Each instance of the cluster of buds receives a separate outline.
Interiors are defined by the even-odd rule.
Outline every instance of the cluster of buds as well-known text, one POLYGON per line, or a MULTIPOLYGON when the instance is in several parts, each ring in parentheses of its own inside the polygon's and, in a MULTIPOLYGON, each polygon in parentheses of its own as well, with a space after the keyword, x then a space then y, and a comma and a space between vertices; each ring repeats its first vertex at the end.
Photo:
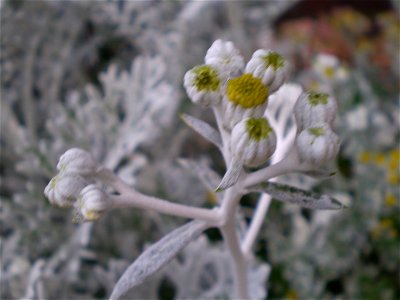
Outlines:
POLYGON ((76 148, 72 148, 64 153, 60 158, 57 167, 59 173, 49 182, 44 191, 51 204, 64 208, 71 207, 75 207, 79 214, 84 220, 91 221, 98 219, 107 209, 109 205, 108 196, 101 188, 91 183, 91 179, 96 173, 98 168, 98 164, 90 153, 84 150, 76 148))
MULTIPOLYGON (((274 51, 261 49, 255 51, 250 60, 245 66, 243 58, 232 42, 217 40, 210 47, 205 57, 205 64, 197 66, 187 72, 184 78, 184 86, 191 101, 204 107, 211 107, 220 114, 223 130, 229 133, 229 148, 231 160, 229 168, 237 170, 239 166, 259 167, 263 165, 275 151, 277 140, 274 130, 265 116, 270 96, 282 87, 287 76, 288 64, 280 54, 274 51)), ((331 128, 336 116, 337 106, 335 99, 327 94, 315 92, 307 92, 300 95, 294 108, 294 112, 298 130, 295 146, 301 162, 313 168, 317 168, 335 157, 339 149, 339 139, 331 128)))
POLYGON ((185 73, 184 84, 189 98, 196 104, 206 107, 212 107, 222 112, 222 121, 224 129, 231 135, 230 148, 235 160, 242 161, 244 165, 255 167, 264 164, 274 151, 276 146, 276 136, 267 119, 263 117, 268 104, 269 96, 280 88, 286 78, 288 67, 287 63, 281 55, 273 51, 257 50, 245 66, 243 58, 232 42, 217 40, 212 45, 207 52, 204 65, 197 66, 185 73))
POLYGON ((335 158, 339 151, 340 143, 338 136, 334 132, 332 127, 337 111, 337 104, 335 99, 327 94, 314 92, 307 92, 300 95, 295 105, 294 110, 298 133, 296 140, 296 146, 300 159, 305 162, 316 168, 330 161, 335 158))

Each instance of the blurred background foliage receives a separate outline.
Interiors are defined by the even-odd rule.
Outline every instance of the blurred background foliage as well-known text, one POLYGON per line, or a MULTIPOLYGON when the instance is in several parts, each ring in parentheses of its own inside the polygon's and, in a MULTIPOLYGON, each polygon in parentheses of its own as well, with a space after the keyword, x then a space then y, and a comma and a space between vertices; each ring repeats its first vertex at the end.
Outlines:
MULTIPOLYGON (((331 194, 351 204, 351 208, 343 213, 315 212, 273 202, 255 249, 259 262, 272 268, 267 281, 263 283, 270 299, 400 299, 400 150, 399 1, 380 0, 358 1, 354 0, 232 1, 152 1, 1 1, 1 20, 0 61, 1 81, 0 225, 1 243, 1 299, 104 299, 123 271, 141 252, 146 245, 157 240, 184 221, 148 212, 134 211, 112 212, 95 224, 72 224, 73 213, 51 207, 43 195, 43 189, 53 175, 58 157, 69 148, 78 146, 88 150, 132 185, 147 193, 198 206, 210 206, 216 204, 217 196, 199 183, 199 179, 176 162, 179 157, 195 159, 204 171, 223 173, 223 163, 217 151, 180 123, 177 112, 185 111, 212 122, 209 112, 193 107, 183 93, 182 76, 187 69, 202 62, 204 53, 216 38, 232 40, 247 59, 258 48, 271 48, 282 52, 291 64, 290 82, 299 83, 305 89, 322 89, 333 93, 339 102, 339 115, 336 126, 343 143, 338 160, 332 163, 337 176, 321 181, 288 176, 281 180, 331 194), (329 55, 330 65, 322 55, 329 55)), ((175 262, 168 271, 168 267, 133 294, 136 299, 170 299, 191 293, 199 298, 216 285, 229 281, 226 274, 212 274, 213 280, 190 292, 185 276, 175 262)), ((210 260, 222 261, 221 238, 217 232, 209 230, 206 239, 198 242, 204 251, 189 247, 182 255, 187 262, 197 261, 191 272, 203 275, 210 260)), ((243 199, 243 221, 248 221, 258 200, 251 195, 243 199)))

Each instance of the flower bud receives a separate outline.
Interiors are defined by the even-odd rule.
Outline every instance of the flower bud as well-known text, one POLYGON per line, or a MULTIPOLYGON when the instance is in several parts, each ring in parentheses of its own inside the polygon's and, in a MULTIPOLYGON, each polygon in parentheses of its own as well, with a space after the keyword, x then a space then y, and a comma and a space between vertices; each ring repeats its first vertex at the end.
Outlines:
POLYGON ((218 39, 211 46, 208 50, 205 57, 205 63, 212 66, 219 71, 219 72, 224 79, 235 76, 239 75, 242 71, 244 67, 244 62, 243 58, 235 47, 233 43, 229 41, 225 41, 218 39))
POLYGON ((90 153, 84 150, 77 148, 73 148, 68 150, 61 156, 57 165, 57 169, 61 172, 72 173, 78 174, 82 176, 89 176, 96 172, 97 167, 97 163, 93 157, 90 153))
POLYGON ((300 159, 311 164, 316 166, 320 166, 327 163, 335 158, 338 153, 340 147, 340 143, 339 139, 335 133, 330 128, 329 124, 324 123, 320 123, 313 127, 308 128, 302 131, 297 137, 296 141, 296 145, 300 159))
POLYGON ((248 118, 236 124, 232 131, 230 142, 231 150, 234 158, 243 161, 244 165, 251 167, 257 167, 265 163, 274 152, 276 148, 276 143, 277 141, 275 133, 266 118, 248 118))
POLYGON ((69 207, 73 205, 82 189, 87 185, 87 181, 81 176, 77 174, 69 173, 61 173, 51 179, 49 183, 46 187, 44 191, 45 196, 49 199, 50 203, 64 208, 69 207))
POLYGON ((79 206, 78 208, 83 218, 88 221, 94 221, 100 218, 104 213, 104 212, 108 210, 110 206, 110 202, 108 196, 102 189, 95 185, 92 184, 85 187, 81 192, 79 198, 79 206))
POLYGON ((281 55, 276 52, 268 50, 260 49, 255 51, 251 59, 247 64, 245 69, 245 73, 252 73, 256 77, 261 78, 263 84, 268 86, 270 94, 271 94, 278 90, 284 82, 287 76, 287 71, 288 67, 287 63, 281 55))
POLYGON ((255 77, 251 74, 242 74, 244 75, 228 80, 226 87, 226 91, 223 99, 224 119, 224 124, 228 129, 232 129, 238 122, 246 118, 257 118, 262 117, 266 109, 268 101, 268 88, 262 84, 261 79, 255 77))
POLYGON ((337 103, 335 99, 327 94, 315 92, 311 91, 312 92, 303 93, 300 95, 294 107, 294 113, 298 130, 299 132, 305 128, 312 127, 316 124, 321 123, 327 123, 331 126, 335 119, 337 110, 337 103))
POLYGON ((221 98, 220 92, 221 82, 218 72, 210 65, 199 65, 190 70, 185 74, 184 79, 184 86, 186 90, 189 97, 193 103, 198 104, 204 107, 212 106, 216 105, 220 102, 221 98))
POLYGON ((332 55, 323 53, 317 55, 313 62, 313 68, 318 76, 323 79, 328 81, 333 80, 338 80, 340 81, 348 79, 348 73, 345 68, 342 67, 338 58, 332 55))

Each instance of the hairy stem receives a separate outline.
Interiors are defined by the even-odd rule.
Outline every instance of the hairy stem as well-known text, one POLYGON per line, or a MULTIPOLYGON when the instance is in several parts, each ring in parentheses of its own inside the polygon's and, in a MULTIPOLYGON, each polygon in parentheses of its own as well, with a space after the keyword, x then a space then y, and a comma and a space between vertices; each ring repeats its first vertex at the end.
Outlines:
POLYGON ((248 295, 247 264, 246 259, 241 249, 240 242, 235 229, 235 213, 241 199, 240 186, 242 182, 242 178, 239 178, 239 182, 225 193, 221 209, 224 222, 220 229, 229 249, 234 267, 234 273, 235 285, 237 289, 236 296, 240 299, 248 299, 248 295))
POLYGON ((109 197, 112 201, 112 208, 124 208, 131 207, 151 210, 170 215, 193 219, 203 220, 210 225, 218 226, 221 222, 220 212, 214 208, 214 210, 202 208, 198 208, 171 202, 167 200, 145 195, 135 190, 123 181, 109 169, 102 167, 97 171, 97 177, 99 180, 115 189, 120 195, 116 195, 109 197))
MULTIPOLYGON (((267 115, 269 119, 271 126, 275 129, 278 142, 278 146, 271 160, 271 164, 274 165, 283 160, 287 156, 286 160, 290 161, 298 164, 297 156, 294 150, 291 152, 288 151, 293 147, 297 128, 293 125, 285 136, 285 127, 293 108, 292 106, 285 106, 281 108, 281 115, 286 116, 279 119, 275 119, 275 111, 267 111, 267 115)), ((266 215, 270 206, 272 197, 267 194, 262 194, 259 200, 258 204, 246 235, 242 244, 242 250, 248 259, 250 259, 251 251, 260 230, 265 219, 265 215, 266 215)), ((286 169, 281 163, 282 171, 286 169)), ((292 124, 296 124, 295 123, 292 116, 292 124)), ((274 177, 271 181, 275 181, 274 177)), ((275 171, 276 173, 276 166, 275 171)))
POLYGON ((268 180, 275 177, 289 173, 294 172, 305 171, 310 170, 310 166, 307 164, 301 164, 300 162, 295 148, 293 148, 284 159, 275 164, 273 164, 267 167, 252 173, 248 174, 244 181, 244 187, 248 187, 268 180))
POLYGON ((225 242, 226 242, 230 252, 234 268, 234 272, 235 284, 237 291, 236 297, 240 299, 249 299, 248 292, 247 267, 247 263, 240 246, 240 244, 235 228, 235 217, 229 219, 227 224, 220 228, 225 242))

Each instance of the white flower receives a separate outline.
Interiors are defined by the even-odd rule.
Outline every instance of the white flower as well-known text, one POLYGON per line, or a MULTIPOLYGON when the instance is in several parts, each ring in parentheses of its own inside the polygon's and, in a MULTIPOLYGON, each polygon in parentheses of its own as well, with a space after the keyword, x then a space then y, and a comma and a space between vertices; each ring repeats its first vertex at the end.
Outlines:
POLYGON ((184 79, 184 86, 191 101, 204 107, 212 106, 216 105, 220 102, 221 98, 220 92, 221 84, 221 80, 217 71, 212 66, 208 65, 199 65, 190 70, 185 74, 184 79))
POLYGON ((306 92, 301 94, 298 99, 294 107, 294 113, 298 129, 300 131, 305 128, 311 127, 316 124, 323 122, 332 125, 335 119, 337 110, 337 103, 335 99, 327 94, 315 92, 306 92))
POLYGON ((61 172, 75 173, 84 176, 89 176, 95 173, 97 167, 97 163, 93 157, 90 153, 84 150, 76 148, 72 148, 67 151, 61 156, 57 165, 57 169, 61 172))
POLYGON ((70 207, 73 205, 82 189, 87 185, 87 181, 81 176, 77 174, 69 173, 61 173, 54 177, 45 188, 44 193, 49 200, 51 204, 56 205, 62 207, 70 207))
POLYGON ((313 62, 313 67, 315 71, 321 78, 329 81, 332 80, 338 80, 342 81, 348 78, 348 73, 345 68, 342 67, 338 58, 335 56, 327 54, 318 54, 313 62))
POLYGON ((346 113, 346 117, 347 123, 349 127, 348 128, 352 130, 363 130, 367 128, 368 124, 368 110, 366 106, 365 105, 361 105, 356 108, 351 110, 346 113))
POLYGON ((245 69, 245 73, 249 73, 253 74, 253 76, 261 78, 263 84, 267 85, 271 94, 278 90, 284 82, 287 76, 288 64, 282 56, 276 52, 269 50, 260 49, 255 51, 251 59, 247 64, 245 69))
POLYGON ((337 156, 340 146, 340 142, 338 137, 330 128, 329 124, 324 123, 320 123, 313 127, 308 128, 304 130, 297 136, 296 141, 296 145, 297 149, 300 159, 311 164, 315 166, 320 166, 327 163, 332 160, 337 156))
POLYGON ((276 136, 274 130, 270 126, 266 118, 247 118, 236 124, 232 131, 230 142, 230 146, 234 159, 243 161, 244 165, 252 167, 257 167, 265 163, 274 152, 276 148, 276 136))
POLYGON ((226 89, 222 104, 224 113, 223 118, 225 127, 232 129, 240 120, 247 118, 258 118, 263 116, 268 102, 268 88, 262 84, 261 79, 257 78, 250 74, 242 74, 244 75, 228 80, 226 85, 226 89))
POLYGON ((229 41, 225 41, 218 39, 211 46, 208 50, 205 57, 205 64, 211 65, 215 68, 220 72, 221 76, 227 79, 231 77, 239 75, 243 70, 244 66, 244 62, 243 58, 240 54, 238 49, 236 49, 233 43, 229 41))
POLYGON ((100 218, 104 213, 106 211, 110 208, 110 202, 108 196, 102 189, 95 185, 92 184, 85 187, 81 192, 79 197, 78 208, 80 213, 86 221, 94 221, 100 218))

